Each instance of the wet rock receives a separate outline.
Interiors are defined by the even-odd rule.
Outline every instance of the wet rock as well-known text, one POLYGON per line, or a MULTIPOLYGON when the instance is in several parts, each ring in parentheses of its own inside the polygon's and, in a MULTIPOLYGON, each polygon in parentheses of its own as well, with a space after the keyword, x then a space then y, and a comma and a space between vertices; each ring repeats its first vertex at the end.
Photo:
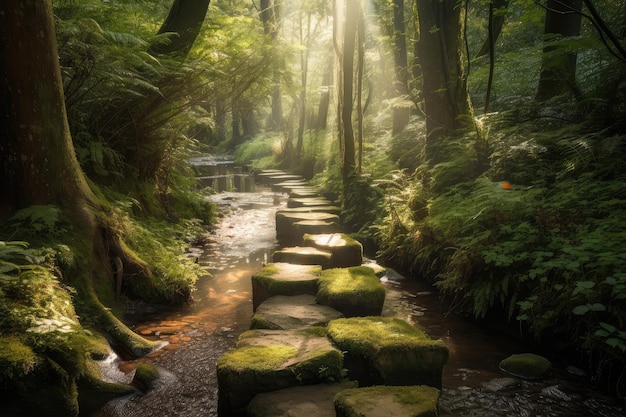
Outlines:
POLYGON ((555 386, 551 386, 541 389, 541 393, 543 396, 562 401, 571 401, 572 397, 561 390, 558 385, 553 385, 555 386))
MULTIPOLYGON (((339 224, 339 216, 336 214, 325 212, 301 211, 295 208, 293 209, 281 210, 276 213, 276 235, 279 242, 284 245, 298 243, 302 237, 295 232, 293 224, 303 220, 320 220, 339 224)), ((307 210, 312 210, 315 208, 301 208, 307 210)))
POLYGON ((346 381, 339 383, 329 383, 295 387, 285 389, 255 396, 247 408, 247 417, 264 417, 268 416, 277 417, 291 417, 295 416, 308 417, 335 417, 334 398, 340 392, 357 386, 354 382, 346 381))
POLYGON ((239 338, 236 348, 224 354, 217 362, 218 400, 219 415, 230 416, 245 416, 245 408, 255 395, 295 386, 325 382, 330 379, 340 380, 343 366, 342 353, 330 344, 324 329, 317 328, 302 330, 254 330, 243 333, 239 338), (320 372, 323 367, 324 373, 320 372))
POLYGON ((527 353, 521 354, 514 354, 505 359, 500 362, 499 367, 500 370, 509 375, 523 379, 536 380, 545 378, 551 374, 551 363, 544 357, 535 354, 527 353))
POLYGON ((329 306, 341 312, 347 317, 377 315, 381 314, 385 298, 385 289, 371 268, 360 266, 346 268, 335 268, 322 271, 319 281, 317 296, 318 303, 329 306))
POLYGON ((423 332, 406 322, 396 318, 382 317, 356 317, 331 321, 328 325, 329 336, 335 345, 345 352, 344 362, 349 378, 358 380, 360 386, 381 385, 426 385, 440 389, 442 384, 442 372, 448 357, 448 349, 442 340, 433 340, 423 332))
POLYGON ((337 268, 341 268, 361 265, 363 260, 363 248, 360 242, 343 233, 332 233, 330 234, 307 234, 303 236, 303 242, 305 246, 309 246, 332 253, 332 267, 337 268))
POLYGON ((296 244, 302 244, 304 235, 309 234, 313 234, 336 233, 341 231, 338 224, 334 222, 319 220, 303 220, 293 223, 293 229, 294 239, 297 240, 296 244))
POLYGON ((276 263, 288 263, 306 265, 318 265, 325 269, 330 268, 332 260, 332 255, 330 252, 324 251, 311 247, 286 247, 273 253, 273 261, 276 263))
POLYGON ((487 382, 481 383, 482 389, 488 392, 496 392, 509 390, 514 389, 519 387, 521 383, 519 379, 515 378, 510 378, 504 377, 506 378, 495 378, 487 382))
POLYGON ((262 302, 271 297, 278 295, 298 295, 305 294, 316 295, 317 292, 318 280, 322 270, 321 266, 317 265, 304 265, 279 262, 265 265, 260 271, 252 276, 253 306, 254 312, 262 302))
POLYGON ((391 416, 424 417, 435 417, 439 416, 437 406, 440 394, 439 390, 425 386, 378 386, 372 387, 348 389, 337 394, 335 398, 335 408, 337 417, 387 417, 391 416))
POLYGON ((565 368, 568 374, 578 377, 583 378, 587 376, 585 372, 581 369, 574 366, 568 366, 565 368))
POLYGON ((252 319, 251 324, 251 329, 264 329, 285 330, 316 326, 326 326, 329 321, 343 317, 343 314, 330 307, 317 304, 315 295, 296 295, 294 296, 276 296, 269 298, 260 305, 252 319))

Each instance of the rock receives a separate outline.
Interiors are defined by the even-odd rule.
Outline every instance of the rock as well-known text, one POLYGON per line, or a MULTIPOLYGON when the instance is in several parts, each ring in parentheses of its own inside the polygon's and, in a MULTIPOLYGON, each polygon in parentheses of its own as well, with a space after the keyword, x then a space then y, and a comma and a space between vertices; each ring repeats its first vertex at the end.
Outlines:
POLYGON ((318 234, 335 233, 340 232, 340 228, 338 224, 334 222, 325 221, 321 220, 304 220, 293 223, 293 233, 294 239, 298 239, 295 243, 300 245, 303 244, 303 238, 305 234, 318 234))
POLYGON ((294 188, 299 187, 303 187, 307 186, 306 181, 302 180, 292 180, 276 183, 271 186, 273 192, 277 192, 288 193, 294 188))
POLYGON ((330 252, 324 251, 311 247, 286 247, 273 253, 273 262, 278 263, 278 262, 287 263, 307 265, 318 265, 325 269, 330 268, 332 260, 332 255, 330 252))
POLYGON ((348 268, 335 268, 322 271, 319 281, 317 296, 318 303, 329 306, 341 312, 347 317, 377 315, 381 314, 385 298, 385 289, 371 268, 356 266, 348 268))
POLYGON ((568 402, 572 400, 572 397, 561 390, 558 385, 546 387, 541 390, 541 394, 546 397, 547 397, 561 401, 565 401, 568 402))
POLYGON ((348 378, 359 380, 359 386, 383 385, 426 385, 441 389, 443 368, 448 359, 448 349, 442 340, 432 340, 428 335, 406 322, 396 318, 382 317, 356 317, 330 321, 328 325, 328 334, 334 344, 345 353, 344 363, 348 371, 348 378))
POLYGON ((253 312, 264 301, 270 297, 277 295, 296 295, 305 294, 316 295, 317 292, 318 280, 322 270, 321 266, 317 265, 305 265, 285 263, 280 262, 267 264, 257 273, 252 276, 253 306, 253 312))
POLYGON ((287 202, 287 207, 290 208, 304 207, 319 206, 329 206, 333 205, 326 199, 321 197, 309 197, 307 198, 289 198, 287 202))
POLYGON ((320 196, 319 191, 312 187, 302 186, 304 187, 292 187, 291 190, 289 194, 289 198, 303 198, 318 197, 320 196))
POLYGON ((330 379, 339 380, 343 366, 342 352, 331 345, 324 328, 311 328, 302 330, 254 330, 243 333, 239 338, 236 348, 224 354, 217 362, 218 398, 218 414, 226 416, 245 416, 245 408, 255 395, 299 385, 314 384, 324 382, 330 379), (324 368, 324 373, 319 371, 324 368))
POLYGON ((530 353, 524 353, 522 354, 514 354, 501 361, 499 365, 499 369, 506 374, 523 379, 534 380, 544 379, 551 374, 551 363, 544 357, 530 353))
POLYGON ((403 417, 435 417, 439 416, 437 407, 440 394, 439 390, 431 387, 423 386, 378 386, 374 387, 348 389, 337 394, 335 398, 336 417, 388 417, 392 416, 403 417))
POLYGON ((345 381, 340 383, 328 383, 288 388, 268 393, 258 394, 247 407, 247 417, 265 417, 269 416, 276 417, 335 417, 334 399, 337 393, 357 386, 354 382, 345 381))
POLYGON ((495 378, 487 382, 482 383, 481 385, 484 390, 488 392, 495 392, 504 391, 516 388, 520 386, 520 380, 516 378, 495 378))
POLYGON ((251 325, 251 329, 263 329, 286 330, 317 326, 326 326, 329 321, 343 317, 343 314, 330 307, 317 304, 315 295, 306 295, 284 296, 279 296, 270 297, 260 305, 252 318, 251 325))
POLYGON ((334 233, 330 234, 305 234, 303 237, 303 245, 309 246, 332 253, 332 267, 337 268, 356 266, 361 266, 363 259, 363 248, 360 242, 343 233, 334 233))
MULTIPOLYGON (((298 209, 289 209, 285 210, 279 210, 276 214, 276 234, 279 242, 284 245, 298 243, 302 237, 295 232, 293 224, 296 222, 304 220, 320 220, 339 224, 339 217, 338 215, 325 212, 303 212, 298 209)), ((302 208, 308 210, 313 208, 302 208)))
POLYGON ((324 205, 315 205, 295 207, 281 209, 276 213, 312 213, 321 212, 334 214, 339 215, 341 211, 340 207, 328 204, 324 205))

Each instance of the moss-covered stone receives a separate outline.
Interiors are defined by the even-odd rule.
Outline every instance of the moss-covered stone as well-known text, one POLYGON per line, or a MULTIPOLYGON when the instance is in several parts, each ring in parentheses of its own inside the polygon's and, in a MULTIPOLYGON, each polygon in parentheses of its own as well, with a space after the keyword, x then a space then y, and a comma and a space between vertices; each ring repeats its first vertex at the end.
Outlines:
POLYGON ((356 388, 345 390, 336 395, 334 402, 337 417, 387 417, 391 416, 404 417, 438 417, 438 402, 440 394, 439 390, 428 386, 375 386, 377 387, 356 388))
POLYGON ((332 253, 332 267, 337 268, 356 266, 361 266, 363 259, 363 248, 360 242, 343 233, 332 233, 328 234, 304 234, 303 241, 304 246, 309 246, 332 253))
POLYGON ((135 370, 135 374, 132 381, 133 385, 137 387, 143 391, 146 391, 150 389, 159 376, 159 370, 155 365, 147 363, 142 363, 137 366, 135 370))
POLYGON ((322 269, 326 269, 330 267, 332 263, 332 255, 330 252, 324 251, 311 247, 286 247, 273 253, 273 262, 278 263, 287 263, 307 265, 319 265, 322 269))
POLYGON ((343 313, 346 317, 376 315, 381 315, 385 297, 385 289, 371 268, 357 266, 348 268, 334 268, 323 271, 320 277, 317 298, 320 304, 327 305, 343 313))
POLYGON ((340 392, 357 386, 354 382, 346 381, 338 383, 328 383, 293 387, 271 392, 256 395, 246 409, 246 413, 248 417, 291 417, 295 416, 304 417, 335 417, 334 398, 340 392))
POLYGON ((441 389, 443 369, 448 358, 448 349, 442 340, 433 340, 423 332, 406 322, 396 318, 380 317, 355 317, 331 321, 328 325, 328 334, 334 344, 346 353, 345 366, 349 371, 348 376, 359 381, 360 386, 384 384, 389 385, 426 385, 441 389))
POLYGON ((550 375, 552 368, 550 361, 542 356, 530 353, 524 353, 520 354, 514 354, 501 361, 499 365, 500 370, 510 375, 524 379, 536 380, 545 378, 550 375))
MULTIPOLYGON (((300 209, 288 209, 289 211, 285 210, 281 210, 276 213, 276 235, 279 242, 284 245, 298 243, 301 237, 295 233, 293 223, 304 220, 321 220, 339 224, 339 217, 337 214, 333 214, 326 212, 296 211, 300 209)), ((307 210, 312 210, 315 208, 303 208, 307 210)))
POLYGON ((33 371, 38 361, 37 355, 33 351, 31 347, 23 344, 21 340, 14 336, 0 337, 0 384, 7 383, 13 379, 22 377, 33 371))
POLYGON ((303 220, 293 223, 293 232, 295 243, 299 245, 303 245, 303 237, 307 234, 320 234, 337 233, 341 232, 340 227, 337 223, 319 220, 303 220))
POLYGON ((294 331, 254 330, 243 333, 238 340, 237 347, 223 355, 218 361, 217 370, 219 394, 218 405, 220 415, 239 416, 245 414, 245 408, 252 398, 258 393, 274 391, 296 385, 317 383, 332 379, 338 380, 341 376, 341 371, 343 364, 342 353, 331 345, 323 330, 314 328, 294 331))
POLYGON ((317 293, 318 279, 322 270, 321 266, 317 265, 305 265, 285 263, 278 263, 266 264, 260 271, 252 276, 253 306, 253 312, 264 301, 270 297, 277 295, 294 295, 307 294, 314 295, 317 293))
POLYGON ((322 197, 307 197, 305 198, 289 198, 287 202, 287 207, 290 208, 304 207, 325 206, 332 206, 331 202, 326 199, 322 197))
POLYGON ((250 329, 265 329, 284 330, 295 329, 314 326, 325 326, 329 321, 343 317, 343 314, 330 307, 317 304, 315 295, 306 295, 283 296, 275 296, 267 299, 259 306, 251 321, 250 329))

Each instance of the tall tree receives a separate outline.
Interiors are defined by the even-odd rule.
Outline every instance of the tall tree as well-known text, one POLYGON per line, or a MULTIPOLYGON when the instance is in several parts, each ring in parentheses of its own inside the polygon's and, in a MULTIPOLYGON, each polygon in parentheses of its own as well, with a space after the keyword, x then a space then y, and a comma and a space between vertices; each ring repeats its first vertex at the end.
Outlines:
POLYGON ((395 134, 401 132, 409 121, 411 107, 406 105, 406 100, 408 97, 408 66, 406 36, 404 6, 404 0, 393 0, 393 24, 394 62, 394 91, 397 98, 399 98, 393 110, 393 126, 392 133, 395 134))
POLYGON ((541 72, 536 97, 537 101, 544 101, 567 92, 576 93, 576 68, 577 54, 562 45, 554 45, 567 37, 574 37, 580 35, 582 0, 547 0, 546 10, 544 46, 541 72))
POLYGON ((151 46, 151 53, 162 55, 175 55, 183 58, 187 56, 200 32, 202 24, 204 21, 211 0, 175 0, 164 22, 158 32, 159 35, 164 34, 171 34, 167 41, 157 43, 151 46))
POLYGON ((462 60, 461 50, 463 29, 462 8, 457 0, 416 0, 419 16, 419 39, 418 48, 423 77, 423 97, 427 128, 426 157, 433 163, 440 162, 441 155, 437 153, 437 143, 440 138, 454 135, 458 130, 472 125, 471 110, 462 60))
POLYGON ((93 287, 93 278, 106 272, 112 276, 111 259, 121 258, 126 270, 141 274, 149 274, 147 267, 128 252, 124 245, 106 226, 103 220, 106 216, 89 186, 77 161, 67 121, 53 19, 51 0, 5 0, 0 3, 0 88, 3 94, 0 103, 0 187, 0 225, 18 210, 31 205, 54 205, 61 208, 73 226, 74 239, 84 243, 90 250, 66 278, 74 285, 85 307, 106 329, 114 339, 131 352, 139 354, 156 346, 134 334, 108 311, 98 300, 93 287))
POLYGON ((355 150, 355 141, 354 130, 352 120, 353 109, 354 73, 354 63, 356 44, 356 40, 359 12, 361 4, 360 0, 346 0, 344 29, 343 38, 342 63, 342 97, 341 118, 343 129, 343 134, 341 140, 343 144, 342 167, 342 175, 345 182, 351 179, 356 173, 355 150))
MULTIPOLYGON (((265 35, 269 38, 269 42, 274 43, 278 41, 279 26, 280 20, 280 0, 260 0, 260 16, 263 26, 265 35)), ((280 71, 275 67, 273 77, 273 85, 271 101, 271 106, 272 112, 267 127, 270 130, 281 130, 283 115, 282 112, 282 95, 280 85, 280 71)))

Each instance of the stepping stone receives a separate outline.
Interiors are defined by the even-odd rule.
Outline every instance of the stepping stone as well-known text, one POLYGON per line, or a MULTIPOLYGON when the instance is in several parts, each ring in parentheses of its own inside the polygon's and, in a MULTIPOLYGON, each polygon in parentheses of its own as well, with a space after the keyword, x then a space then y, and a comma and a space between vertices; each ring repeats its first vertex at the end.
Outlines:
POLYGON ((343 365, 342 352, 332 346, 326 335, 325 328, 314 327, 309 329, 297 330, 254 330, 245 332, 240 336, 236 347, 220 357, 217 364, 218 396, 218 416, 245 416, 245 408, 256 394, 274 391, 294 386, 321 383, 331 379, 340 380, 343 365), (323 368, 324 372, 319 371, 323 368))
POLYGON ((359 386, 386 385, 400 386, 407 385, 424 385, 441 389, 443 368, 448 359, 448 349, 443 341, 431 339, 428 335, 403 320, 387 317, 356 317, 331 321, 328 325, 329 336, 335 345, 345 353, 344 359, 349 378, 359 380, 359 386))
POLYGON ((288 181, 282 182, 275 184, 274 183, 271 187, 273 192, 281 192, 288 193, 290 192, 292 188, 297 187, 307 186, 307 182, 304 180, 292 180, 288 181))
POLYGON ((289 198, 287 202, 287 207, 290 208, 304 207, 319 206, 329 206, 333 205, 326 199, 322 197, 309 197, 307 198, 289 198))
POLYGON ((305 265, 285 263, 278 263, 266 264, 258 273, 253 275, 251 279, 252 283, 253 301, 253 312, 264 301, 270 297, 277 295, 298 295, 303 294, 316 295, 317 292, 318 280, 322 270, 321 266, 317 265, 305 265))
POLYGON ((439 417, 438 402, 440 395, 440 390, 426 386, 376 386, 378 387, 355 388, 342 391, 336 395, 334 402, 337 417, 439 417))
POLYGON ((323 271, 319 279, 317 298, 318 303, 329 306, 341 312, 347 317, 377 315, 381 314, 385 298, 385 289, 371 268, 360 266, 346 268, 334 268, 323 271))
POLYGON ((344 315, 330 307, 317 304, 315 295, 303 295, 286 296, 280 295, 269 298, 260 305, 252 318, 250 329, 289 330, 317 326, 325 326, 331 321, 342 317, 344 315))
POLYGON ((282 209, 278 210, 278 213, 314 213, 321 212, 334 214, 339 215, 341 211, 340 207, 331 205, 325 205, 323 206, 307 206, 287 208, 282 209))
POLYGON ((299 175, 285 174, 280 174, 276 175, 272 175, 264 177, 265 180, 270 184, 276 184, 282 182, 298 180, 303 180, 303 177, 299 175))
POLYGON ((289 198, 305 198, 320 197, 319 191, 312 187, 308 186, 306 187, 292 187, 292 188, 289 194, 289 198))
POLYGON ((293 233, 294 239, 298 239, 298 241, 293 243, 299 244, 303 244, 303 238, 305 234, 319 234, 336 233, 340 232, 340 227, 336 223, 327 221, 319 220, 304 220, 293 223, 293 233))
POLYGON ((309 246, 332 253, 332 267, 337 268, 356 266, 362 265, 363 259, 363 248, 360 242, 343 233, 333 233, 329 234, 304 234, 303 241, 304 246, 309 246))
POLYGON ((338 383, 328 383, 288 388, 268 393, 259 394, 251 401, 246 410, 248 417, 336 417, 334 402, 334 398, 338 393, 351 388, 356 388, 356 384, 351 381, 345 381, 338 383))
POLYGON ((293 223, 304 220, 322 220, 339 224, 339 217, 338 215, 325 212, 304 212, 297 209, 289 209, 285 210, 279 210, 276 214, 276 233, 278 241, 282 244, 296 243, 302 238, 295 233, 293 223))
POLYGON ((332 260, 332 255, 330 252, 324 251, 311 247, 287 247, 273 253, 273 262, 279 262, 306 265, 320 265, 322 269, 326 269, 330 267, 332 260))
POLYGON ((281 175, 286 175, 287 173, 283 171, 279 170, 264 170, 256 174, 256 178, 259 183, 265 184, 269 183, 269 178, 274 176, 281 175))

